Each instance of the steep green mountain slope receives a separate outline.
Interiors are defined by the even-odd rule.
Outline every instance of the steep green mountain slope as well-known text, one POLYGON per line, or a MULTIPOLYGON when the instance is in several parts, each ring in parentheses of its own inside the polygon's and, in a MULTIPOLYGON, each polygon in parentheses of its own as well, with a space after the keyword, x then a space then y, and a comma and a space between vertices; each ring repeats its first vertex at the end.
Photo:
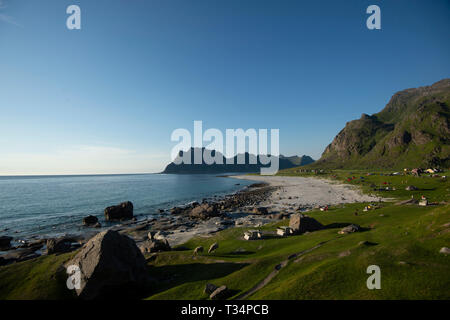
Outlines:
POLYGON ((369 168, 373 167, 382 168, 440 167, 450 167, 450 127, 449 123, 450 109, 450 79, 444 79, 430 86, 404 90, 395 94, 381 112, 370 116, 365 114, 359 119, 348 122, 324 151, 321 158, 313 166, 322 167, 345 168, 369 168))

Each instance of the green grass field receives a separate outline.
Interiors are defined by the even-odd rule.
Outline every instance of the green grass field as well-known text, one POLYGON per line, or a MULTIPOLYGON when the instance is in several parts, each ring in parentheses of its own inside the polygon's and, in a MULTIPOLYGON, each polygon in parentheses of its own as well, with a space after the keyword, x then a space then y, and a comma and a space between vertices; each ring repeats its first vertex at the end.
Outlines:
MULTIPOLYGON (((380 204, 380 208, 363 212, 364 204, 349 204, 331 207, 329 211, 312 211, 308 214, 328 227, 323 230, 302 235, 279 238, 273 235, 277 226, 289 224, 286 220, 264 226, 260 229, 268 236, 264 240, 246 241, 241 238, 245 228, 233 228, 222 231, 209 238, 195 238, 169 252, 160 253, 149 264, 149 271, 154 279, 154 284, 143 299, 209 299, 203 292, 206 283, 225 285, 230 289, 230 299, 244 296, 248 299, 450 299, 450 257, 438 252, 444 246, 450 247, 450 205, 445 203, 449 198, 450 185, 447 179, 427 177, 389 176, 377 174, 366 176, 367 172, 347 171, 340 170, 314 176, 334 179, 341 182, 359 186, 366 192, 394 199, 380 204), (378 265, 381 270, 381 290, 369 290, 365 284, 369 275, 365 272, 369 265, 378 265), (439 204, 422 207, 415 205, 398 205, 399 200, 410 199, 412 195, 417 199, 422 195, 439 204), (210 255, 206 253, 196 257, 192 255, 193 249, 200 245, 207 248, 214 242, 219 242, 219 249, 210 255), (355 223, 367 229, 367 231, 345 235, 337 233, 347 223, 355 223), (258 290, 250 290, 265 279, 279 264, 283 264, 271 280, 258 290), (395 187, 396 191, 375 192, 371 185, 395 187), (406 185, 415 185, 418 191, 405 191, 406 185), (357 177, 348 183, 347 177, 357 177)), ((50 256, 6 266, 0 268, 0 299, 38 299, 75 298, 65 287, 65 278, 59 267, 74 253, 58 256, 50 256)), ((280 172, 281 175, 312 175, 297 172, 295 168, 280 172)))

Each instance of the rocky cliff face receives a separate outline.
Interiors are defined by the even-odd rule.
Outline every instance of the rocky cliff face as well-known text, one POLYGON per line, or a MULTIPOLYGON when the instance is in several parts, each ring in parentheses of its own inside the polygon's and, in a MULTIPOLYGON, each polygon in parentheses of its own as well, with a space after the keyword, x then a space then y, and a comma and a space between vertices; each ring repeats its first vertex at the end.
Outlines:
POLYGON ((370 116, 365 114, 359 119, 348 122, 324 151, 320 160, 315 163, 319 166, 356 168, 385 167, 383 168, 430 166, 437 166, 448 167, 450 163, 450 127, 449 122, 450 108, 450 79, 445 79, 430 86, 404 90, 395 94, 381 112, 370 116))

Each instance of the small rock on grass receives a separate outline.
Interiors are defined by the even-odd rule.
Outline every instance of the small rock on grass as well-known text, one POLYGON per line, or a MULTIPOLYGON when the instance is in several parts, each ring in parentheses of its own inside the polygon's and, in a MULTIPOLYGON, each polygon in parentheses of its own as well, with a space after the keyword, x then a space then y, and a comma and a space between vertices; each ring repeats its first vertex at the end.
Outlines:
POLYGON ((209 253, 211 253, 217 249, 218 249, 219 246, 217 242, 213 244, 212 244, 209 249, 208 252, 209 253))
POLYGON ((442 247, 439 252, 446 255, 450 254, 450 248, 446 247, 442 247))
POLYGON ((225 299, 228 295, 228 288, 224 285, 218 288, 210 295, 210 299, 215 300, 220 300, 225 299))
POLYGON ((361 231, 361 227, 360 226, 355 224, 352 224, 344 228, 337 233, 341 234, 345 234, 357 232, 361 231))
POLYGON ((200 247, 196 247, 194 250, 194 255, 198 255, 199 253, 203 253, 204 249, 202 246, 198 246, 200 247))

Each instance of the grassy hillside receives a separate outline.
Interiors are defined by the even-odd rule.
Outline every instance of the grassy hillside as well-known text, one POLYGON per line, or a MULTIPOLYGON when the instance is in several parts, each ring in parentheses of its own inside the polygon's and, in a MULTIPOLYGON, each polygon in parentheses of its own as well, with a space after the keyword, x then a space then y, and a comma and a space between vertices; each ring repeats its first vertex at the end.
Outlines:
MULTIPOLYGON (((443 202, 449 199, 450 185, 448 180, 426 177, 411 177, 376 175, 345 181, 347 177, 357 177, 364 172, 334 171, 320 176, 358 186, 371 193, 371 185, 387 183, 397 191, 377 193, 395 200, 381 204, 379 209, 363 212, 364 203, 349 204, 332 207, 326 212, 315 210, 309 214, 325 225, 327 229, 302 235, 279 238, 273 234, 277 226, 289 224, 286 220, 264 226, 261 230, 268 236, 264 240, 246 241, 241 238, 245 228, 234 228, 222 231, 209 238, 195 238, 169 252, 160 253, 149 262, 149 270, 155 282, 143 299, 208 299, 203 290, 207 282, 226 286, 231 290, 231 298, 245 297, 249 299, 450 299, 450 257, 438 252, 442 246, 450 246, 450 205, 443 202), (366 268, 373 263, 381 268, 381 290, 368 290, 366 286, 366 268), (403 199, 417 198, 423 194, 439 204, 426 207, 398 204, 403 199), (347 223, 356 223, 368 230, 363 232, 339 236, 338 231, 347 223), (192 250, 199 245, 206 247, 217 241, 220 247, 216 252, 193 257, 192 250), (420 190, 414 191, 404 191, 405 178, 420 190), (273 278, 259 290, 250 291, 271 274, 273 278)), ((0 298, 74 298, 64 288, 65 280, 62 274, 57 272, 60 266, 69 256, 45 257, 0 268, 0 298)), ((279 173, 290 175, 301 175, 294 168, 279 173)))

